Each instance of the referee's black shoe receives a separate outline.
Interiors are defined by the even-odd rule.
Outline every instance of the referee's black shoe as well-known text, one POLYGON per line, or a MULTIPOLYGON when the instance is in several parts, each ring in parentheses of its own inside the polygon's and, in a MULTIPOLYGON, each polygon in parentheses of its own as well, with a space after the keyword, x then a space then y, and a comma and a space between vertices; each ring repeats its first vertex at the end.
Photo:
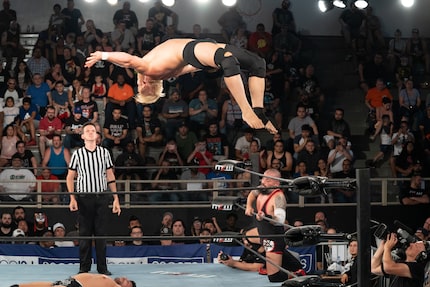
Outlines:
POLYGON ((105 271, 100 271, 97 273, 109 276, 113 274, 108 270, 103 270, 105 271))
POLYGON ((87 273, 90 271, 88 270, 80 269, 78 273, 79 274, 83 273, 87 273))

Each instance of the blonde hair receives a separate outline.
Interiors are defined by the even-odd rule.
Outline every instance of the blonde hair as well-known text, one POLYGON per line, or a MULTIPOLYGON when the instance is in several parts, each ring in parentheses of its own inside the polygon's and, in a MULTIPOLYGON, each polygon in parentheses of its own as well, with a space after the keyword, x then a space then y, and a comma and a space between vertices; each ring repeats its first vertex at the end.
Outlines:
POLYGON ((162 93, 163 89, 163 81, 161 80, 151 80, 139 91, 135 97, 136 101, 143 104, 150 104, 154 103, 161 97, 165 97, 165 93, 162 93))

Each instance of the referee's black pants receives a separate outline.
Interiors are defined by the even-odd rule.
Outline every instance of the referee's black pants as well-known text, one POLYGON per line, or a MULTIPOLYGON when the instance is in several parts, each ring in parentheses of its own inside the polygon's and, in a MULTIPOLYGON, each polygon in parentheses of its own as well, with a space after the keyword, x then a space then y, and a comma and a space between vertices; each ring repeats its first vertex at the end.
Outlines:
MULTIPOLYGON (((101 193, 99 194, 91 194, 79 195, 77 199, 79 211, 78 219, 79 227, 79 236, 105 236, 109 218, 109 193, 101 193)), ((80 262, 80 272, 87 272, 91 270, 92 248, 92 240, 80 240, 79 244, 80 262)), ((100 273, 107 271, 106 254, 106 239, 96 239, 95 243, 97 270, 100 273)))

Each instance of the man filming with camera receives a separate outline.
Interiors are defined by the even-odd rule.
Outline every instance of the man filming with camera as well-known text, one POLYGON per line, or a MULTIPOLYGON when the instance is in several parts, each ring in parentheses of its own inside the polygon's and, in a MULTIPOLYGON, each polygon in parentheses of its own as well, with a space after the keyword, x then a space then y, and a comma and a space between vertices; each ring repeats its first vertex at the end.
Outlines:
POLYGON ((408 242, 408 246, 405 250, 406 259, 401 262, 396 262, 392 257, 391 251, 394 249, 398 242, 397 233, 391 233, 387 235, 386 240, 382 240, 380 245, 374 255, 371 262, 371 271, 373 274, 387 276, 393 276, 392 282, 390 287, 422 287, 424 280, 424 272, 425 266, 428 260, 427 249, 427 241, 408 242))

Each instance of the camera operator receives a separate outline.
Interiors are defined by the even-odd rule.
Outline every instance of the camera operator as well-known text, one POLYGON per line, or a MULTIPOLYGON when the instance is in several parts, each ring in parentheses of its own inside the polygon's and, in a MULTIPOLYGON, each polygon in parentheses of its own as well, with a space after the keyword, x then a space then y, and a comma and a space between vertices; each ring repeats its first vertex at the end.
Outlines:
POLYGON ((397 233, 392 233, 387 235, 386 240, 382 240, 380 245, 374 255, 371 262, 371 272, 377 275, 394 276, 390 287, 422 287, 424 280, 424 271, 427 260, 427 255, 426 248, 427 242, 425 241, 410 242, 405 251, 406 257, 405 261, 401 262, 397 262, 393 260, 391 252, 398 242, 397 233))

